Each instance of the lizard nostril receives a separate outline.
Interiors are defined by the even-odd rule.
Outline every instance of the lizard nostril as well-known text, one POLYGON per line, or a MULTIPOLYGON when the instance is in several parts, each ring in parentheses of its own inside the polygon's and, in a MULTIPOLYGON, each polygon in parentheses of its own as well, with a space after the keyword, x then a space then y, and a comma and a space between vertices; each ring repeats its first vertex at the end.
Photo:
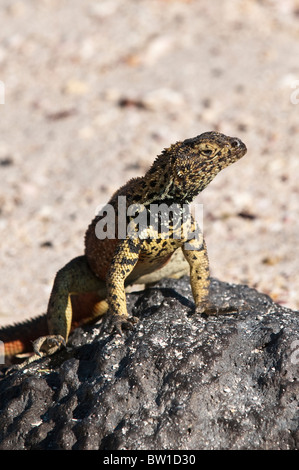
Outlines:
POLYGON ((231 145, 233 148, 237 148, 239 147, 241 143, 240 140, 235 138, 235 139, 232 140, 231 145))

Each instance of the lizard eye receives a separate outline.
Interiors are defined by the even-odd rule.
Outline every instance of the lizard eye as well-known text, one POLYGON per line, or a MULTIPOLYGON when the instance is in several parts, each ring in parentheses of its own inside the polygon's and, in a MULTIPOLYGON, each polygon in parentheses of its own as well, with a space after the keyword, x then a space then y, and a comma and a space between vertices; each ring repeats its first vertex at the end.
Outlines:
POLYGON ((213 150, 209 149, 203 149, 205 150, 201 150, 201 154, 205 156, 211 156, 213 152, 213 150))

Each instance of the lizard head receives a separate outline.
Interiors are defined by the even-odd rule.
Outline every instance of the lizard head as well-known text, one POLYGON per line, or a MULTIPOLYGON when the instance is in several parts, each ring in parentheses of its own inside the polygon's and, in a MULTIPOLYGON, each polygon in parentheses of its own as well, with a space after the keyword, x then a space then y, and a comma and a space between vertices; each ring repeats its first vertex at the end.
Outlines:
POLYGON ((233 137, 229 137, 223 134, 216 132, 206 132, 196 137, 175 143, 165 150, 157 158, 150 169, 148 173, 158 181, 160 185, 160 198, 174 200, 181 202, 191 202, 212 180, 221 170, 238 160, 245 155, 247 150, 245 145, 240 139, 233 137))

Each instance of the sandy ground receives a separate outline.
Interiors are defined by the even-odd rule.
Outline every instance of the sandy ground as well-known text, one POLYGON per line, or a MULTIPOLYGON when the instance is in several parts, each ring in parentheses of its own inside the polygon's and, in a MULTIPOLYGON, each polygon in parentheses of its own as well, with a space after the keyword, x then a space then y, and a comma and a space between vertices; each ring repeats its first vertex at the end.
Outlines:
POLYGON ((72 0, 1 0, 0 59, 0 78, 5 88, 5 104, 0 104, 0 226, 1 248, 0 281, 0 325, 45 312, 55 272, 73 257, 82 253, 84 233, 98 206, 106 202, 115 189, 132 177, 143 174, 158 153, 173 142, 213 130, 240 137, 248 146, 248 154, 240 161, 219 174, 196 202, 204 204, 204 231, 209 251, 212 275, 229 282, 246 283, 270 295, 276 302, 299 309, 298 274, 299 258, 298 182, 299 162, 299 1, 291 0, 211 0, 137 0, 72 0))

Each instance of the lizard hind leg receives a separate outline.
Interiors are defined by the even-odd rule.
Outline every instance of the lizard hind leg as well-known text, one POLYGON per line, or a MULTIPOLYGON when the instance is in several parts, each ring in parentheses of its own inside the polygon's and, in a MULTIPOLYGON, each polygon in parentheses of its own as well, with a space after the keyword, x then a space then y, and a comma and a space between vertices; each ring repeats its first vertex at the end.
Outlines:
POLYGON ((80 325, 94 321, 96 317, 104 314, 106 310, 105 300, 106 294, 106 287, 105 282, 96 277, 89 267, 87 260, 85 256, 80 256, 72 260, 63 267, 57 274, 55 278, 53 287, 48 304, 47 319, 49 335, 37 339, 33 344, 35 353, 40 356, 53 354, 67 343, 68 337, 72 329, 80 325))
MULTIPOLYGON (((83 296, 79 295, 71 298, 72 310, 74 320, 71 324, 71 331, 78 327, 88 323, 94 323, 108 311, 108 305, 106 300, 98 300, 98 295, 92 293, 91 295, 83 296), (82 314, 88 312, 88 316, 82 314)), ((56 334, 51 335, 42 336, 33 342, 33 347, 34 355, 29 358, 26 362, 27 365, 34 361, 43 356, 49 356, 66 346, 66 341, 62 335, 56 334)), ((70 308, 69 302, 67 307, 70 308)))

